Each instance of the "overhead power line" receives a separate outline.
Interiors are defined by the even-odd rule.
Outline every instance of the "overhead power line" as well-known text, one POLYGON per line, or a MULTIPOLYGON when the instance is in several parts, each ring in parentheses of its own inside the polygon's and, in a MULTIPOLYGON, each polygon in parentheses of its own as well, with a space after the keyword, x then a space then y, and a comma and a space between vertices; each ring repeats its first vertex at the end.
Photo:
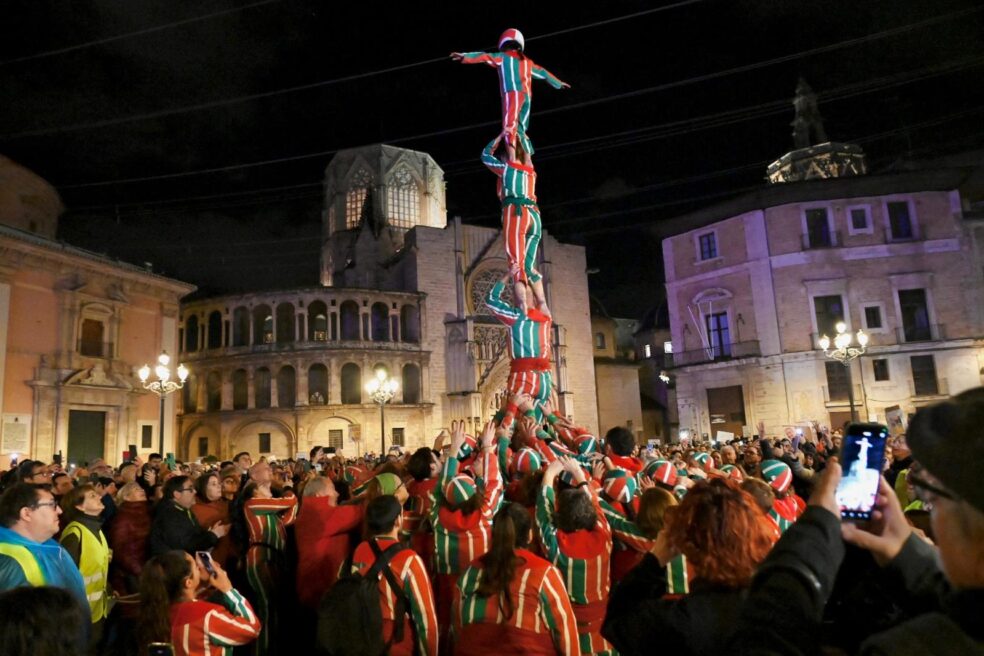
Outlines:
POLYGON ((0 61, 0 66, 2 66, 59 55, 113 42, 167 30, 172 28, 202 21, 264 5, 272 4, 282 0, 260 0, 253 3, 230 9, 218 11, 194 17, 118 35, 90 41, 74 45, 0 61))

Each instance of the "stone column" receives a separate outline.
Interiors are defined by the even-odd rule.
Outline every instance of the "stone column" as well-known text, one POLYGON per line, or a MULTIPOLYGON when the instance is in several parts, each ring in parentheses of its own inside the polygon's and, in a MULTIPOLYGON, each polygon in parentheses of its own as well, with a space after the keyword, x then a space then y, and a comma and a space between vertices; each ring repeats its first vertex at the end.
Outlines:
POLYGON ((255 409, 255 387, 254 370, 250 367, 247 371, 247 409, 255 409))
POLYGON ((340 375, 341 365, 336 364, 335 358, 330 358, 326 364, 328 372, 328 405, 341 405, 341 380, 340 375))
POLYGON ((222 373, 221 394, 221 409, 224 411, 228 411, 233 409, 233 392, 232 371, 227 371, 222 373))
MULTIPOLYGON (((295 381, 296 397, 296 405, 309 406, 309 393, 308 371, 303 366, 303 362, 295 362, 296 382, 295 381)), ((330 390, 330 381, 329 388, 330 390)))

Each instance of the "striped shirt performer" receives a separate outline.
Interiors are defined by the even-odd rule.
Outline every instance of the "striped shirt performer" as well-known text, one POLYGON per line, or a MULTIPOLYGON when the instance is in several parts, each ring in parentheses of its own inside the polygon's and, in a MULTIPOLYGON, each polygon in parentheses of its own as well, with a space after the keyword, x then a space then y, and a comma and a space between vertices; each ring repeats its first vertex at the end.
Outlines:
POLYGON ((259 636, 261 629, 260 620, 246 599, 234 588, 222 595, 223 605, 199 600, 174 604, 171 608, 171 639, 177 656, 232 656, 234 646, 247 644, 259 636))
POLYGON ((286 527, 296 520, 298 509, 298 499, 294 496, 279 498, 266 498, 254 497, 245 501, 243 509, 249 536, 249 544, 246 556, 246 567, 247 579, 256 593, 258 611, 263 623, 263 630, 256 644, 257 655, 267 654, 271 632, 275 630, 270 625, 276 623, 276 614, 271 612, 279 583, 281 565, 285 556, 286 538, 286 527))

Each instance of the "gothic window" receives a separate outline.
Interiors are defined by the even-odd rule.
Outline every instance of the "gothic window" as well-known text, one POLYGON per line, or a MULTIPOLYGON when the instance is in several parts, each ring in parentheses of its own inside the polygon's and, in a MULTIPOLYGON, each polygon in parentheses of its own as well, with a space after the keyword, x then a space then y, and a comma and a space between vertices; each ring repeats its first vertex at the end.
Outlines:
POLYGON ((358 227, 361 219, 363 210, 368 194, 371 193, 372 177, 370 173, 366 169, 362 168, 352 178, 350 187, 346 195, 346 228, 350 229, 358 227))
POLYGON ((388 190, 388 203, 389 225, 400 228, 410 228, 418 224, 419 212, 419 193, 417 184, 406 165, 398 168, 391 177, 387 186, 388 190))
MULTIPOLYGON (((485 300, 489 290, 507 273, 505 269, 497 268, 489 268, 480 271, 473 275, 470 290, 470 298, 473 315, 491 315, 492 313, 486 305, 485 300)), ((501 298, 510 305, 514 304, 512 286, 508 284, 504 288, 501 298)))

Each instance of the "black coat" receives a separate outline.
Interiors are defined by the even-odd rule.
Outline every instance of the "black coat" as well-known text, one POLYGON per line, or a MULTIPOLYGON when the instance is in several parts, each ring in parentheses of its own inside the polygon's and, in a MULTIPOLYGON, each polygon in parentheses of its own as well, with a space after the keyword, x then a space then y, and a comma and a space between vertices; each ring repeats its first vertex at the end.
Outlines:
POLYGON ((162 500, 157 507, 150 534, 150 547, 151 555, 157 555, 172 550, 183 550, 193 555, 196 551, 209 549, 217 545, 218 539, 216 535, 200 526, 192 513, 172 500, 162 500))
POLYGON ((693 582, 689 594, 675 599, 664 599, 667 591, 666 571, 652 554, 646 554, 640 563, 620 582, 611 590, 602 635, 614 645, 620 653, 626 656, 637 654, 672 654, 678 656, 689 654, 718 654, 723 652, 735 628, 745 591, 712 587, 693 582))

